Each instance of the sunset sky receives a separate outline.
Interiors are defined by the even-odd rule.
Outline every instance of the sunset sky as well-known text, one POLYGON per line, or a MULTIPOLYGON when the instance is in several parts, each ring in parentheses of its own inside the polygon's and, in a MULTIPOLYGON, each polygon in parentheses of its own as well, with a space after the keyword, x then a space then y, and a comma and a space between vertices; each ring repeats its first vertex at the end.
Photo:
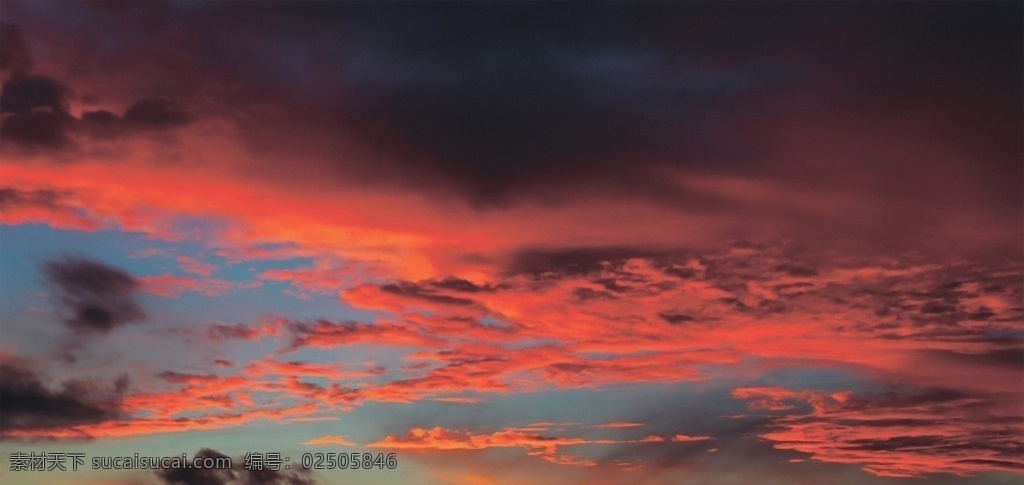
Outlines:
POLYGON ((76 1, 0 0, 0 483, 57 485, 560 484, 1021 484, 1024 468, 1024 7, 1021 2, 552 2, 548 3, 76 1), (274 471, 10 471, 12 452, 80 452, 89 457, 194 455, 202 449, 238 458, 249 452, 278 452, 296 462, 303 453, 397 453, 397 470, 274 471))

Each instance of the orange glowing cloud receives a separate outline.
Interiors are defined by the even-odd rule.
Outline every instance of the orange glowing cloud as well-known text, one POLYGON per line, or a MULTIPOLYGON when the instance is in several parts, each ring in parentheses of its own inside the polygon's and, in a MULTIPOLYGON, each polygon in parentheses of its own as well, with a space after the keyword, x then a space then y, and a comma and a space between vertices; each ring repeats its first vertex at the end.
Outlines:
POLYGON ((319 446, 323 445, 342 446, 357 446, 356 444, 349 441, 341 435, 326 435, 317 438, 313 438, 302 444, 309 446, 319 446))
POLYGON ((645 423, 631 422, 612 422, 593 426, 594 428, 603 429, 611 429, 642 427, 645 423))
POLYGON ((386 371, 381 367, 365 369, 349 369, 343 364, 314 364, 298 361, 281 362, 271 357, 268 357, 262 360, 254 361, 243 368, 243 372, 254 379, 271 375, 305 377, 320 377, 329 379, 333 381, 354 380, 380 376, 386 371))
POLYGON ((579 445, 608 445, 628 443, 655 443, 665 441, 661 437, 651 436, 638 440, 592 440, 576 438, 549 437, 517 430, 509 430, 497 431, 490 434, 475 434, 465 430, 455 430, 438 427, 429 429, 413 428, 404 436, 387 436, 382 440, 366 445, 370 447, 427 452, 459 450, 481 450, 491 448, 505 448, 516 447, 525 449, 528 455, 537 457, 556 464, 579 466, 596 466, 597 462, 591 460, 563 455, 558 452, 560 447, 579 445))
POLYGON ((671 441, 676 442, 692 442, 713 440, 714 438, 710 436, 691 436, 682 434, 678 434, 671 437, 671 441))

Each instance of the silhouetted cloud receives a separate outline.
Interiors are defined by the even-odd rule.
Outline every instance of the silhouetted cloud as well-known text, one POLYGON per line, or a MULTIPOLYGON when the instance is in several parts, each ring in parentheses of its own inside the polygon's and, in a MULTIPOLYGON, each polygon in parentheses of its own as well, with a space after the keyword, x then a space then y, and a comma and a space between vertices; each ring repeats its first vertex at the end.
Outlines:
POLYGON ((63 308, 69 315, 65 320, 66 324, 77 332, 86 332, 105 333, 117 327, 144 319, 145 314, 133 297, 139 285, 135 278, 114 267, 102 263, 79 257, 66 256, 60 259, 44 262, 42 270, 48 281, 57 292, 63 308))
POLYGON ((120 135, 131 129, 167 129, 187 125, 192 117, 172 99, 159 96, 144 97, 129 105, 122 117, 106 110, 84 111, 79 119, 69 111, 69 101, 73 94, 72 87, 50 76, 31 73, 32 63, 22 29, 16 25, 4 23, 0 29, 3 41, 0 56, 0 71, 8 72, 0 93, 0 129, 4 142, 13 142, 22 146, 61 149, 74 147, 73 135, 77 133, 99 138, 109 138, 120 135))
POLYGON ((94 424, 121 418, 121 398, 128 385, 127 375, 122 377, 104 389, 94 381, 68 381, 55 388, 46 385, 29 363, 20 361, 0 362, 0 432, 5 437, 17 437, 19 431, 37 431, 51 429, 66 429, 81 425, 94 424))
POLYGON ((147 97, 137 101, 127 108, 123 118, 127 122, 143 127, 166 128, 184 125, 190 120, 189 115, 173 100, 163 97, 147 97))
POLYGON ((0 125, 4 141, 13 141, 27 145, 51 148, 59 148, 68 144, 69 140, 66 132, 76 120, 68 112, 67 98, 70 94, 70 88, 52 78, 38 75, 26 75, 19 72, 4 82, 0 96, 0 114, 2 118, 0 125))
POLYGON ((3 91, 0 95, 0 113, 9 114, 27 115, 38 109, 46 109, 54 112, 67 110, 67 97, 70 92, 68 87, 53 79, 45 76, 33 75, 31 76, 15 76, 3 84, 3 91))
MULTIPOLYGON (((166 485, 312 485, 317 483, 310 470, 294 466, 290 469, 272 470, 268 468, 260 469, 244 469, 244 458, 236 458, 231 460, 233 468, 227 469, 199 468, 182 468, 158 470, 155 474, 166 485)), ((195 453, 195 458, 228 458, 228 456, 213 449, 204 448, 195 453)))

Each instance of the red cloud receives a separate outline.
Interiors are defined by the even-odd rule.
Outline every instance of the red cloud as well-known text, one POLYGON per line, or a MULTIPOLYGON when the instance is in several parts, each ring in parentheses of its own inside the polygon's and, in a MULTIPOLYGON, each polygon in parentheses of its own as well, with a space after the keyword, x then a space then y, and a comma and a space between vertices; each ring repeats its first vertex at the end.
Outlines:
POLYGON ((186 256, 178 256, 176 260, 183 270, 187 273, 208 277, 217 269, 216 265, 199 259, 186 256))
POLYGON ((271 357, 267 357, 263 360, 255 361, 244 367, 243 372, 253 378, 259 378, 271 375, 305 377, 320 377, 335 381, 359 379, 381 376, 386 370, 381 367, 374 367, 366 369, 347 369, 345 365, 339 364, 314 364, 298 361, 281 362, 271 357))
POLYGON ((1024 466, 1020 453, 1020 436, 1024 435, 1024 421, 1011 409, 1004 415, 998 403, 989 398, 973 396, 946 389, 899 389, 876 393, 841 392, 828 394, 811 391, 797 391, 781 388, 745 388, 733 390, 734 397, 751 400, 751 410, 790 411, 774 419, 772 428, 760 436, 774 443, 775 448, 806 452, 812 459, 825 462, 855 464, 876 475, 890 477, 912 477, 935 473, 949 473, 964 476, 993 471, 1019 472, 1024 466), (795 405, 809 405, 810 412, 796 411, 795 405))
POLYGON ((413 428, 404 436, 387 436, 382 440, 366 445, 372 447, 425 452, 459 450, 481 450, 489 448, 500 448, 517 447, 525 449, 528 455, 535 456, 556 464, 580 466, 594 466, 598 463, 591 460, 564 455, 558 451, 562 447, 578 445, 604 445, 628 443, 651 443, 665 441, 658 437, 651 436, 638 440, 591 440, 578 438, 551 437, 515 430, 505 430, 487 434, 475 434, 467 430, 455 430, 437 427, 431 429, 413 428))
POLYGON ((693 442, 713 440, 714 438, 710 436, 693 436, 681 434, 678 434, 671 437, 671 441, 676 442, 693 442))

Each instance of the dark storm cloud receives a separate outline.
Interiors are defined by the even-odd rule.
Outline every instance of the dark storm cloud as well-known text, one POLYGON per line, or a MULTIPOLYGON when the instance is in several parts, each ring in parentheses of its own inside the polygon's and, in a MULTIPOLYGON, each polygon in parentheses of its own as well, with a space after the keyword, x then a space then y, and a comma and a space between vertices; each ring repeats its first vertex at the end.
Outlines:
POLYGON ((970 365, 1000 367, 1015 370, 1019 370, 1024 368, 1024 348, 1018 347, 1016 348, 1006 348, 980 353, 966 353, 943 350, 930 350, 921 352, 928 358, 960 364, 970 365))
POLYGON ((127 122, 146 127, 163 128, 179 126, 189 123, 190 116, 173 100, 161 97, 148 97, 139 100, 127 108, 123 118, 127 122))
POLYGON ((111 139, 119 136, 123 134, 125 130, 125 124, 120 116, 112 112, 106 110, 84 111, 81 117, 83 132, 92 137, 98 139, 111 139))
POLYGON ((12 141, 22 145, 55 149, 68 146, 70 142, 68 131, 77 121, 68 111, 68 100, 72 93, 71 88, 57 80, 47 76, 30 74, 32 62, 22 30, 17 26, 7 23, 0 25, 0 35, 3 47, 0 47, 0 70, 12 73, 5 77, 0 95, 0 140, 5 144, 12 141))
MULTIPOLYGON (((190 468, 167 469, 155 471, 157 478, 167 485, 312 485, 316 482, 310 470, 293 466, 290 470, 283 469, 275 471, 268 468, 247 470, 244 466, 244 458, 234 458, 230 469, 190 468)), ((195 458, 228 458, 228 456, 210 448, 204 448, 195 453, 195 458)))
POLYGON ((752 60, 717 70, 698 66, 700 55, 684 39, 671 37, 670 19, 676 29, 697 23, 687 15, 697 9, 682 5, 661 4, 660 8, 601 4, 583 11, 568 4, 517 6, 513 4, 404 6, 356 7, 338 16, 351 33, 332 54, 342 91, 354 93, 337 104, 340 115, 361 135, 386 140, 406 152, 399 159, 417 162, 399 167, 406 174, 439 173, 480 203, 498 202, 519 190, 563 184, 615 180, 617 184, 653 190, 659 184, 641 169, 673 157, 685 164, 713 148, 700 141, 710 133, 704 119, 713 101, 778 85, 788 76, 785 66, 752 60))
POLYGON ((138 100, 129 105, 122 116, 107 110, 84 111, 80 120, 76 120, 76 126, 84 135, 96 138, 110 138, 153 130, 167 130, 184 126, 190 123, 194 120, 193 116, 176 101, 170 98, 159 96, 149 96, 138 100))
POLYGON ((71 91, 67 86, 49 77, 18 73, 4 82, 0 96, 0 131, 4 142, 12 141, 31 146, 58 148, 65 146, 70 142, 66 131, 77 121, 67 112, 67 101, 71 91))
MULTIPOLYGON (((259 155, 229 162, 242 173, 317 190, 370 182, 373 190, 407 189, 460 196, 478 208, 636 199, 720 219, 724 237, 790 237, 884 250, 989 251, 999 239, 999 252, 1019 252, 1019 237, 1005 235, 1021 218, 1022 141, 1020 2, 734 2, 468 3, 260 2, 170 3, 111 8, 84 3, 25 6, 14 3, 4 12, 55 57, 47 63, 66 63, 68 84, 81 69, 83 93, 130 86, 135 106, 81 115, 84 133, 110 138, 133 127, 172 127, 209 118, 238 123, 242 145, 259 155), (969 224, 956 224, 951 213, 994 231, 982 239, 969 224), (171 96, 179 107, 147 97, 151 94, 171 96), (61 57, 80 44, 81 55, 61 57)), ((43 118, 19 130, 44 133, 34 143, 54 146, 57 121, 43 118)))
POLYGON ((109 111, 85 111, 80 119, 69 112, 69 102, 75 94, 69 85, 49 76, 29 73, 32 63, 21 27, 5 23, 0 29, 3 39, 2 63, 4 72, 11 71, 11 75, 6 78, 0 92, 0 140, 30 147, 61 149, 73 147, 72 136, 77 133, 99 138, 110 138, 134 129, 167 129, 187 125, 193 118, 175 101, 165 97, 152 96, 139 99, 127 108, 123 117, 109 111))
POLYGON ((65 429, 79 425, 93 424, 120 418, 120 399, 128 384, 126 375, 105 388, 98 387, 95 381, 68 381, 55 389, 44 384, 40 375, 25 362, 0 362, 0 431, 6 438, 13 431, 26 430, 65 429))
POLYGON ((70 314, 64 322, 76 332, 95 333, 105 333, 117 327, 141 320, 146 316, 133 297, 139 285, 133 277, 114 267, 84 258, 66 256, 60 259, 49 261, 43 264, 42 270, 47 280, 57 292, 64 311, 70 314))
POLYGON ((34 76, 16 76, 4 83, 2 94, 0 94, 0 113, 10 113, 22 115, 27 115, 38 109, 45 109, 51 111, 67 111, 67 97, 71 90, 59 82, 48 77, 32 75, 34 76))
MULTIPOLYGON (((715 205, 664 180, 663 168, 721 174, 765 175, 846 186, 857 180, 823 160, 779 161, 771 130, 780 120, 833 115, 840 124, 876 119, 921 121, 945 142, 985 154, 977 168, 923 166, 918 158, 884 146, 838 147, 832 156, 849 155, 871 171, 874 164, 899 174, 971 170, 991 172, 991 197, 1016 201, 1020 177, 1021 4, 1014 2, 795 2, 686 2, 518 3, 296 2, 175 4, 147 2, 146 6, 61 5, 92 26, 93 40, 119 56, 94 48, 83 62, 98 70, 113 69, 131 58, 148 81, 185 101, 218 93, 222 115, 243 120, 258 148, 273 148, 318 130, 348 139, 371 154, 361 158, 346 152, 338 156, 338 176, 348 180, 356 169, 368 180, 400 181, 424 190, 456 189, 473 202, 486 206, 534 196, 556 198, 580 186, 708 209, 715 205), (254 105, 275 105, 277 110, 247 110, 254 105)), ((157 126, 176 126, 187 118, 178 109, 151 99, 128 110, 124 117, 157 126)), ((882 187, 888 192, 948 200, 948 192, 968 189, 929 182, 894 188, 902 176, 882 187)), ((59 22, 47 3, 34 12, 12 7, 12 19, 59 22)), ((321 180, 324 166, 304 167, 321 180)), ((303 172, 301 162, 287 170, 303 172)))
MULTIPOLYGON (((258 42, 260 55, 226 58, 214 51, 197 52, 197 57, 305 106, 326 105, 341 124, 371 144, 386 145, 401 153, 396 167, 374 164, 370 173, 433 184, 438 173, 477 202, 492 203, 531 190, 587 184, 649 195, 667 191, 656 170, 667 167, 730 173, 758 167, 774 153, 756 137, 762 123, 819 109, 848 109, 866 116, 934 118, 948 140, 995 151, 998 165, 1016 175, 1019 147, 1020 6, 1012 3, 959 4, 954 2, 901 5, 878 3, 608 3, 592 4, 434 3, 336 4, 311 2, 285 5, 209 7, 203 14, 214 28, 204 43, 258 42), (983 95, 974 102, 958 102, 966 93, 983 95)), ((792 176, 817 177, 816 167, 801 167, 792 176)), ((863 149, 864 159, 880 158, 863 149)), ((911 171, 922 167, 906 162, 911 171)))
POLYGON ((0 124, 0 132, 2 132, 2 139, 5 144, 12 141, 28 146, 55 149, 68 146, 69 142, 66 131, 73 122, 73 118, 62 112, 46 112, 44 113, 33 113, 25 115, 17 115, 5 116, 0 124))

